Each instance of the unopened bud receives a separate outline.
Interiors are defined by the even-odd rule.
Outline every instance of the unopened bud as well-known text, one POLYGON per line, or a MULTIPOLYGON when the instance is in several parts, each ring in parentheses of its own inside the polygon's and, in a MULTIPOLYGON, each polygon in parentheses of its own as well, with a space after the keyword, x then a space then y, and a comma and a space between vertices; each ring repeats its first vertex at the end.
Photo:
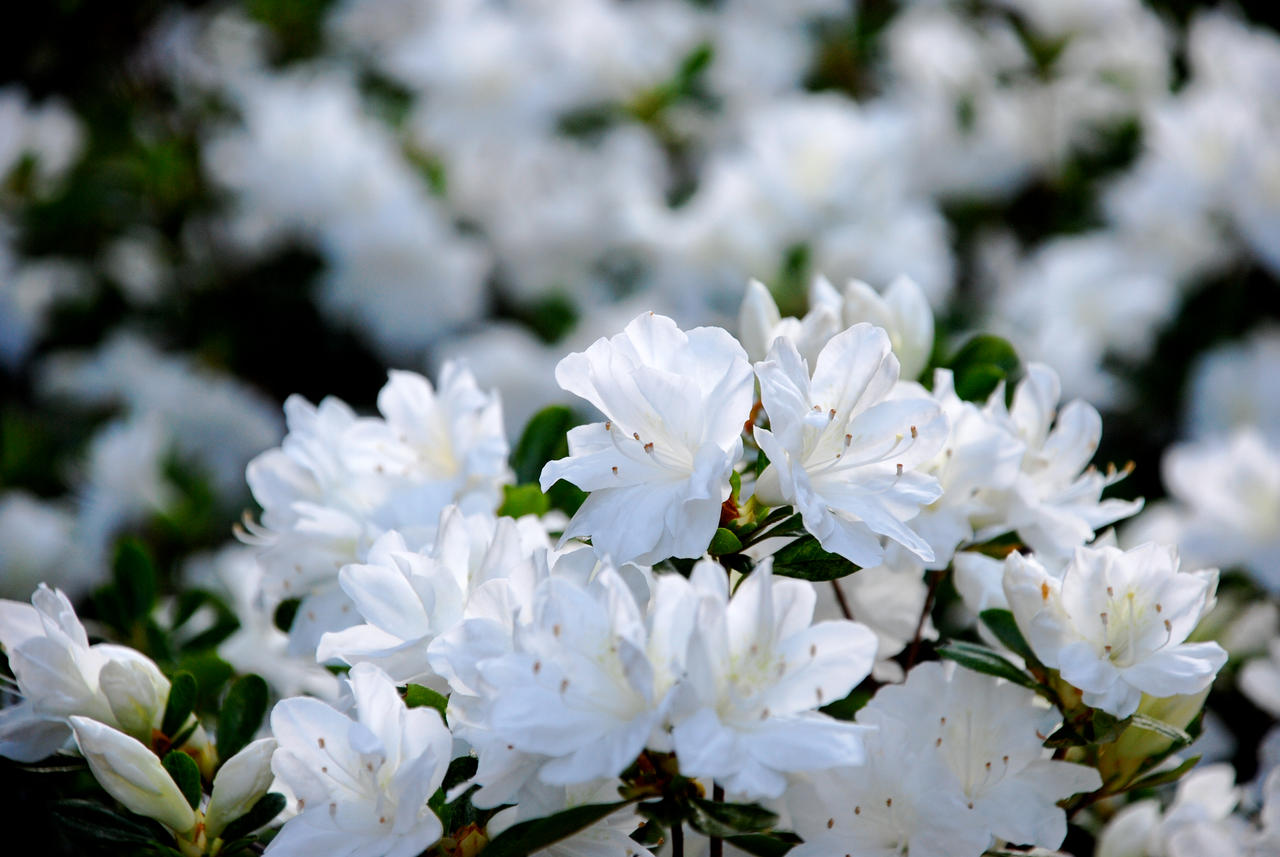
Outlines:
POLYGON ((178 833, 184 833, 194 828, 196 817, 183 794, 155 755, 139 741, 109 726, 85 717, 71 716, 70 722, 80 749, 97 781, 112 796, 133 812, 155 819, 178 833))
POLYGON ((249 744, 234 756, 225 762, 214 778, 211 797, 206 812, 206 833, 210 839, 217 838, 228 824, 248 812, 261 797, 266 794, 273 780, 271 758, 278 742, 273 738, 263 738, 249 744))
POLYGON ((153 662, 133 651, 112 646, 113 650, 119 648, 128 656, 113 657, 102 668, 99 675, 99 686, 108 703, 119 729, 134 738, 149 739, 153 728, 159 725, 163 715, 171 684, 153 662))

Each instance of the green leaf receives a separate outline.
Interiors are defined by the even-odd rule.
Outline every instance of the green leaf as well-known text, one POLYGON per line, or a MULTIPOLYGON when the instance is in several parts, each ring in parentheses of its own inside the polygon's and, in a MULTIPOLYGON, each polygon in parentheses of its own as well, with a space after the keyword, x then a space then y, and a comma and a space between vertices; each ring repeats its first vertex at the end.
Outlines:
POLYGON ((120 599, 120 605, 129 621, 135 621, 149 614, 155 604, 157 589, 157 577, 155 568, 147 549, 134 538, 125 538, 118 543, 113 562, 113 580, 120 599))
POLYGON ((731 531, 722 527, 717 529, 706 551, 713 556, 737 553, 743 548, 741 540, 731 531))
POLYGON ((216 739, 219 756, 224 760, 230 758, 251 741, 260 727, 267 708, 268 688, 266 682, 259 676, 250 674, 242 677, 232 684, 218 718, 216 739))
POLYGON ((739 849, 757 857, 782 857, 801 841, 793 834, 786 833, 778 834, 767 834, 753 833, 726 837, 725 841, 739 849))
POLYGON ((201 787, 201 776, 196 762, 187 754, 178 750, 173 750, 166 754, 162 761, 163 766, 193 809, 198 808, 202 792, 201 787))
POLYGON ((850 721, 854 720, 856 713, 868 703, 872 696, 872 692, 855 688, 844 698, 823 706, 819 710, 827 715, 840 720, 850 721))
POLYGON ((515 824, 490 841, 484 850, 485 857, 521 857, 544 849, 582 830, 634 801, 625 800, 612 803, 584 805, 570 808, 552 815, 515 824))
POLYGON ((690 822, 694 827, 709 836, 718 837, 727 837, 742 833, 755 833, 770 829, 778 822, 777 815, 756 804, 748 804, 719 802, 693 797, 690 801, 693 812, 690 822))
POLYGON ((1000 380, 1011 378, 1019 369, 1020 361, 1014 348, 1009 342, 999 337, 984 334, 975 336, 968 340, 949 361, 948 366, 953 372, 955 391, 960 398, 970 401, 983 401, 993 392, 1000 380))
POLYGON ((1201 758, 1199 754, 1184 761, 1173 769, 1156 771, 1130 785, 1126 791, 1154 788, 1175 782, 1197 765, 1201 758))
POLYGON ((549 461, 568 456, 567 431, 580 423, 571 410, 563 406, 551 406, 540 411, 534 415, 526 426, 512 453, 511 464, 519 483, 538 483, 543 466, 549 461))
POLYGON ((173 676, 160 731, 170 738, 175 737, 187 721, 193 710, 198 689, 196 679, 190 672, 180 671, 173 676))
POLYGON ((806 535, 787 545, 774 554, 773 571, 775 575, 797 578, 816 582, 833 580, 845 577, 858 571, 859 567, 846 559, 823 549, 812 535, 806 535))
POLYGON ((406 689, 405 698, 406 706, 410 708, 423 707, 430 707, 438 711, 442 719, 446 719, 446 711, 448 703, 448 698, 436 691, 421 685, 409 684, 406 689))
POLYGON ((1018 626, 1010 609, 992 608, 980 612, 980 619, 991 631, 1002 644, 1029 663, 1040 664, 1018 626))
POLYGON ((985 674, 1005 679, 1022 686, 1039 691, 1039 685, 1032 677, 1018 668, 998 653, 984 646, 961 641, 952 641, 938 647, 937 651, 940 656, 954 661, 969 669, 985 674))
POLYGON ((222 833, 220 838, 227 842, 244 837, 275 819, 286 806, 287 800, 283 794, 275 792, 267 792, 245 814, 228 824, 222 833))
POLYGON ((1194 739, 1185 731, 1172 725, 1143 714, 1134 714, 1130 719, 1130 725, 1159 734, 1182 746, 1190 744, 1194 739))
POLYGON ((503 485, 504 500, 497 514, 517 518, 530 514, 540 516, 546 514, 551 508, 550 498, 542 492, 537 484, 503 485))
POLYGON ((79 839, 88 839, 92 841, 143 844, 154 843, 158 841, 153 831, 91 800, 75 799, 66 799, 53 802, 50 806, 50 812, 58 822, 60 827, 79 839))

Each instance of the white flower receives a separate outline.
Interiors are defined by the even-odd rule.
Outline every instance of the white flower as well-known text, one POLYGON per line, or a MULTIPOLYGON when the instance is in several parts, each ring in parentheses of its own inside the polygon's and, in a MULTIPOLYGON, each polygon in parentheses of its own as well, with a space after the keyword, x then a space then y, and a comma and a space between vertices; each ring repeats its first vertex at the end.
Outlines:
POLYGON ((508 576, 531 563, 531 555, 539 539, 545 548, 545 532, 532 533, 512 519, 482 514, 466 516, 456 507, 448 507, 442 515, 436 542, 429 554, 409 550, 399 532, 386 532, 370 549, 366 563, 344 566, 338 581, 366 623, 324 635, 316 654, 321 662, 336 658, 351 664, 367 661, 375 663, 397 682, 425 684, 443 692, 448 685, 429 668, 427 654, 430 641, 463 620, 466 603, 473 592, 489 580, 508 576))
POLYGON ((216 839, 228 824, 248 812, 267 792, 273 780, 271 758, 277 746, 275 738, 263 738, 252 742, 222 764, 214 778, 209 802, 205 810, 205 832, 210 839, 216 839))
POLYGON ((1077 793, 1096 790, 1103 784, 1096 769, 1053 759, 1042 743, 1061 718, 1057 710, 1041 704, 1033 691, 958 667, 953 663, 928 662, 909 671, 905 684, 884 686, 859 714, 857 722, 878 725, 888 721, 905 726, 916 742, 934 746, 955 780, 966 806, 994 836, 1013 842, 1055 848, 1061 845, 1067 831, 1066 815, 1055 803, 1077 793))
POLYGON ((1174 445, 1167 450, 1162 461, 1163 479, 1177 502, 1175 515, 1179 543, 1188 557, 1227 568, 1243 567, 1268 592, 1280 592, 1280 472, 1280 443, 1269 440, 1256 428, 1244 427, 1228 437, 1213 437, 1195 443, 1174 445))
POLYGON ((954 778, 935 749, 900 723, 887 722, 867 734, 865 764, 805 775, 788 790, 787 802, 795 832, 805 840, 793 850, 796 857, 824 857, 847 854, 874 857, 978 857, 992 841, 982 821, 967 808, 954 784, 954 778))
POLYGON ((324 632, 341 630, 360 620, 336 581, 339 568, 364 561, 370 546, 387 530, 396 529, 416 548, 431 542, 440 513, 450 504, 462 504, 467 511, 493 511, 501 500, 501 485, 510 479, 499 403, 494 395, 481 393, 467 370, 447 363, 437 390, 423 376, 394 371, 378 396, 382 417, 359 418, 341 401, 327 397, 317 408, 295 395, 284 403, 289 432, 280 447, 263 453, 250 463, 246 475, 255 497, 264 509, 261 525, 249 525, 252 532, 245 540, 261 546, 260 559, 265 569, 264 594, 268 609, 286 598, 302 598, 290 635, 292 653, 312 653, 324 632))
POLYGON ((1004 425, 1025 444, 1020 473, 1009 490, 991 492, 986 501, 996 510, 974 538, 984 539, 1013 529, 1036 554, 1066 558, 1074 548, 1093 539, 1096 529, 1138 512, 1143 501, 1101 500, 1102 491, 1127 475, 1127 469, 1105 475, 1088 465, 1097 449, 1101 433, 1101 418, 1095 408, 1080 400, 1071 401, 1059 411, 1060 386, 1057 375, 1046 365, 1031 363, 1015 391, 1011 408, 1006 408, 1001 387, 989 398, 986 409, 989 417, 1004 425))
POLYGON ((715 779, 730 792, 749 798, 779 798, 786 787, 785 772, 817 770, 862 762, 862 728, 817 713, 818 706, 841 699, 869 673, 875 657, 876 638, 865 626, 843 620, 811 624, 816 598, 812 585, 802 581, 772 578, 770 561, 757 566, 729 599, 727 571, 712 561, 698 563, 692 574, 690 598, 696 598, 699 606, 695 631, 690 645, 686 680, 690 700, 675 717, 673 739, 682 774, 715 779))
POLYGON ((1156 698, 1195 693, 1207 687, 1226 660, 1227 654, 1216 642, 1184 643, 1214 599, 1218 571, 1178 572, 1179 556, 1173 548, 1147 543, 1124 553, 1115 547, 1078 548, 1060 578, 1048 573, 1037 560, 1014 553, 1006 561, 1004 589, 1017 623, 1038 658, 1048 667, 1059 670, 1063 679, 1083 691, 1084 703, 1124 718, 1136 711, 1143 692, 1156 698))
POLYGON ((534 592, 529 619, 514 628, 514 651, 477 662, 487 707, 484 727, 513 750, 543 756, 537 774, 543 782, 556 785, 578 784, 620 774, 648 744, 667 707, 667 690, 661 677, 672 670, 658 668, 650 661, 649 647, 682 649, 677 642, 649 635, 642 610, 617 571, 606 567, 585 587, 559 576, 544 579, 534 592))
POLYGON ((569 355, 557 365, 556 376, 562 387, 594 404, 608 420, 574 428, 569 434, 570 457, 547 463, 540 478, 544 491, 561 478, 591 493, 565 530, 565 537, 589 536, 596 551, 617 561, 651 562, 668 557, 697 557, 705 550, 718 524, 721 504, 730 495, 729 475, 742 450, 741 433, 752 404, 751 370, 741 346, 724 330, 702 327, 683 333, 670 318, 649 313, 636 317, 621 334, 595 342, 587 351, 569 355))
POLYGON ((785 337, 791 340, 801 354, 807 359, 814 359, 828 340, 842 329, 840 296, 826 279, 820 276, 811 281, 808 298, 809 309, 803 319, 783 318, 767 287, 757 280, 750 280, 739 313, 739 337, 750 359, 756 361, 765 359, 775 339, 785 337))
POLYGON ((897 381, 899 368, 884 330, 860 323, 832 338, 820 352, 811 381, 808 368, 789 340, 775 340, 769 360, 756 365, 763 401, 772 429, 756 428, 755 437, 771 463, 757 483, 756 494, 768 504, 792 503, 803 516, 805 527, 825 548, 863 566, 879 565, 884 553, 878 536, 886 536, 928 562, 934 559, 933 550, 905 522, 942 494, 936 479, 916 471, 917 465, 934 457, 946 439, 946 421, 937 404, 927 399, 887 399, 897 381))
POLYGON ((152 728, 160 726, 170 684, 151 660, 127 647, 101 643, 90 646, 84 629, 65 595, 42 584, 32 596, 32 605, 0 600, 0 637, 24 701, 0 712, 0 754, 21 761, 37 761, 62 748, 69 736, 67 717, 78 714, 131 733, 134 737, 150 740, 152 728))
POLYGON ((132 811, 156 819, 179 834, 191 830, 196 821, 195 813, 157 756, 139 741, 105 724, 88 717, 72 716, 69 720, 79 747, 95 778, 106 791, 132 811))
MULTIPOLYGON (((929 543, 936 555, 927 568, 944 569, 950 563, 957 547, 974 539, 974 524, 988 518, 994 513, 993 499, 1012 487, 1018 477, 1026 446, 1002 421, 992 418, 987 411, 960 399, 954 389, 954 379, 950 370, 935 370, 932 396, 947 418, 948 434, 945 446, 933 459, 919 466, 920 471, 938 478, 943 494, 934 502, 924 507, 910 527, 929 543)), ((900 384, 896 396, 926 395, 914 384, 900 384)))
POLYGON ((279 746, 272 759, 272 770, 297 795, 299 814, 287 822, 267 849, 277 857, 308 857, 317 853, 376 854, 391 857, 412 857, 434 844, 442 835, 441 823, 426 804, 442 782, 450 757, 452 739, 438 712, 428 707, 407 709, 392 681, 373 665, 359 664, 351 670, 349 681, 356 709, 354 719, 313 698, 291 698, 278 703, 271 713, 271 727, 279 746))

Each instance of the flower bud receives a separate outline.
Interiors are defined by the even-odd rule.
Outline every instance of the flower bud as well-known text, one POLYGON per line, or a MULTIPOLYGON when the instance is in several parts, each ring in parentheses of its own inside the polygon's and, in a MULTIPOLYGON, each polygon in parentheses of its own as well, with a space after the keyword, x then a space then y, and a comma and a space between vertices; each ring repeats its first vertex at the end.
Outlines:
POLYGON ((129 656, 115 656, 115 651, 99 673, 99 685, 121 731, 140 740, 150 740, 151 730, 161 723, 171 684, 152 661, 130 650, 124 650, 129 656))
MULTIPOLYGON (((1097 764, 1105 783, 1117 789, 1122 788, 1152 766, 1152 761, 1161 759, 1173 746, 1173 739, 1137 725, 1129 725, 1112 744, 1100 747, 1097 764)), ((1206 687, 1203 691, 1193 694, 1156 698, 1143 694, 1136 713, 1167 724, 1183 731, 1195 718, 1203 708, 1210 689, 1206 687)))
POLYGON ((781 320, 779 309, 767 287, 757 280, 752 279, 749 283, 739 313, 739 339, 751 360, 764 360, 781 320))
POLYGON ((865 321, 884 328, 889 336, 892 349, 900 364, 900 377, 905 380, 915 380, 927 364, 932 351, 934 335, 934 320, 932 310, 922 289, 910 277, 900 276, 892 282, 882 296, 864 282, 855 280, 848 283, 844 291, 843 322, 846 326, 865 321))
POLYGON ((249 744, 224 764, 214 779, 211 798, 206 811, 205 830, 210 839, 217 838, 228 824, 248 812, 261 797, 266 794, 273 780, 271 757, 278 743, 275 738, 263 738, 249 744))
POLYGON ((72 715, 70 722, 80 749, 97 781, 106 791, 132 811, 155 819, 178 833, 186 833, 195 825, 196 817, 186 799, 156 756, 138 740, 95 720, 72 715))

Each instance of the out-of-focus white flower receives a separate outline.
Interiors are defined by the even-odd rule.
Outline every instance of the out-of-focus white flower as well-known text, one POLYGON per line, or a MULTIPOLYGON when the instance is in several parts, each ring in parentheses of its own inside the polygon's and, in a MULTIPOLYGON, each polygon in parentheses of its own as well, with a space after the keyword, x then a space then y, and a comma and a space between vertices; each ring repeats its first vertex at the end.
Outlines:
POLYGON ((741 346, 726 332, 715 327, 681 331, 671 319, 649 313, 635 318, 620 335, 599 340, 584 352, 568 355, 555 370, 559 384, 597 407, 608 420, 571 429, 568 437, 570 457, 547 463, 540 476, 544 491, 561 478, 591 493, 565 529, 565 537, 589 536, 596 551, 618 562, 634 560, 645 562, 671 557, 696 557, 704 552, 718 524, 721 504, 730 495, 729 475, 742 450, 741 431, 751 409, 752 374, 741 346))
POLYGON ((69 720, 79 747, 98 783, 112 796, 133 812, 156 819, 179 834, 192 830, 196 822, 195 813, 172 778, 152 751, 136 739, 90 717, 72 716, 69 720))
POLYGON ((1245 568, 1260 585, 1272 592, 1280 591, 1280 462, 1280 446, 1268 441, 1260 432, 1248 426, 1225 438, 1215 437, 1192 443, 1174 445, 1167 450, 1162 462, 1163 478, 1177 504, 1172 519, 1183 551, 1197 562, 1213 563, 1225 568, 1245 568))
POLYGON ((1014 553, 1006 561, 1004 589, 1015 618, 1037 657, 1047 666, 1059 670, 1063 679, 1083 691, 1084 702, 1122 718, 1136 711, 1143 692, 1156 698, 1195 693, 1208 687, 1228 656, 1216 642, 1184 643, 1213 601, 1218 571, 1179 572, 1177 552, 1170 547, 1147 543, 1124 553, 1115 547, 1078 548, 1060 577, 1049 574, 1037 560, 1014 553))
POLYGON ((86 590, 98 573, 80 557, 73 539, 75 519, 71 511, 60 503, 42 500, 24 491, 12 490, 0 494, 0 589, 7 596, 26 596, 43 580, 75 594, 86 590))
POLYGON ((222 498, 239 501, 244 491, 244 467, 256 453, 278 441, 282 426, 275 404, 249 385, 201 365, 186 355, 166 354, 141 337, 125 332, 116 334, 92 353, 58 352, 41 363, 38 383, 42 393, 92 407, 119 406, 130 420, 154 420, 160 425, 165 444, 187 461, 193 462, 222 498))
POLYGON ((1075 547, 1093 539, 1096 529, 1139 511, 1143 501, 1101 500, 1102 490, 1126 476, 1128 471, 1101 473, 1089 465, 1101 438, 1101 418, 1096 409, 1081 400, 1073 400, 1059 410, 1060 386, 1056 373, 1046 365, 1028 364, 1026 377, 1016 386, 1011 409, 1006 407, 1000 387, 987 402, 988 417, 1002 423, 1026 445, 1019 474, 1010 489, 991 493, 985 498, 994 510, 991 521, 975 535, 980 539, 1013 530, 1039 555, 1067 558, 1075 547))
POLYGON ((1212 436, 1225 436, 1250 426, 1265 434, 1273 444, 1280 444, 1280 329, 1264 328, 1243 341, 1223 345, 1199 356, 1190 371, 1183 424, 1188 440, 1202 440, 1212 436))
POLYGON ((1067 834, 1066 815, 1055 803, 1072 795, 1101 788, 1102 780, 1095 768, 1051 759, 1052 752, 1044 747, 1044 736, 1050 733, 1060 718, 1058 710, 1042 705, 1031 690, 956 667, 954 663, 929 662, 911 669, 904 684, 885 686, 858 716, 858 722, 881 726, 887 721, 906 726, 914 741, 936 747, 968 807, 992 834, 1003 840, 1057 849, 1067 834))
POLYGON ((915 469, 934 456, 946 441, 946 420, 936 403, 926 398, 887 399, 898 379, 898 364, 884 330, 860 323, 832 338, 820 352, 811 380, 808 366, 788 339, 775 340, 768 360, 757 364, 762 400, 772 428, 757 428, 754 436, 770 462, 756 486, 756 494, 768 505, 794 504, 804 518, 805 527, 827 549, 865 567, 879 564, 884 553, 878 536, 886 536, 928 562, 935 558, 931 547, 904 523, 942 494, 936 479, 915 469))
POLYGON ((364 853, 400 857, 412 857, 435 843, 442 834, 441 823, 426 803, 442 782, 449 762, 452 739, 438 712, 429 707, 407 709, 390 678, 368 663, 353 667, 349 680, 356 711, 353 718, 317 700, 303 697, 287 699, 275 705, 270 718, 272 732, 279 744, 272 759, 272 770, 297 795, 299 814, 288 820, 267 850, 277 857, 323 853, 364 853))
POLYGON ((864 625, 842 620, 811 624, 816 597, 810 583, 771 577, 771 562, 761 563, 729 598, 727 570, 706 560, 694 567, 689 598, 698 600, 698 614, 687 663, 688 697, 671 734, 682 774, 715 779, 730 792, 750 798, 780 798, 786 786, 786 773, 860 764, 863 758, 862 728, 816 712, 818 706, 841 699, 869 673, 875 658, 876 638, 864 625))
POLYGON ((271 758, 278 745, 275 738, 263 738, 252 742, 222 764, 214 778, 209 802, 204 812, 205 832, 211 840, 217 838, 227 824, 248 812, 260 798, 266 794, 273 780, 271 758))
POLYGON ((67 717, 78 714, 150 741, 152 729, 161 723, 170 683, 151 660, 131 648, 101 643, 90 646, 84 629, 65 595, 42 584, 35 592, 30 605, 12 601, 0 601, 0 639, 16 679, 23 701, 0 712, 0 754, 21 761, 37 761, 62 748, 68 737, 67 717))
POLYGON ((1002 286, 991 319, 992 328, 1008 335, 1026 358, 1056 367, 1068 392, 1101 404, 1115 404, 1128 392, 1103 368, 1103 356, 1112 355, 1135 361, 1146 358, 1162 325, 1169 321, 1179 305, 1174 285, 1168 278, 1148 269, 1142 260, 1110 231, 1054 239, 1037 247, 1002 286))
POLYGON ((189 585, 200 586, 225 595, 229 606, 239 621, 239 628, 218 645, 217 654, 243 674, 253 673, 262 677, 280 698, 304 694, 327 700, 337 699, 339 687, 338 678, 308 655, 289 654, 289 636, 275 626, 273 612, 264 608, 260 599, 264 572, 251 547, 230 543, 214 553, 193 556, 183 567, 183 580, 189 585))

